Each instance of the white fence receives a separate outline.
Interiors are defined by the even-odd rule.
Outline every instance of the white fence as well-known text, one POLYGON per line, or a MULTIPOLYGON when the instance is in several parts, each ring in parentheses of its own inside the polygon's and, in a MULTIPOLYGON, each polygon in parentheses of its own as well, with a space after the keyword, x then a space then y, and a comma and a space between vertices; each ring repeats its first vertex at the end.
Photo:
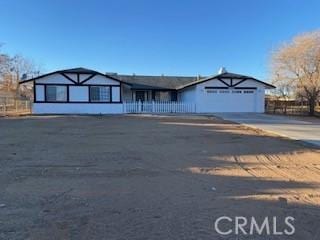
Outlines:
POLYGON ((123 105, 123 109, 124 113, 194 113, 196 109, 195 108, 195 104, 193 103, 177 102, 171 102, 173 101, 167 102, 156 101, 148 102, 143 102, 139 101, 137 102, 124 102, 123 105))

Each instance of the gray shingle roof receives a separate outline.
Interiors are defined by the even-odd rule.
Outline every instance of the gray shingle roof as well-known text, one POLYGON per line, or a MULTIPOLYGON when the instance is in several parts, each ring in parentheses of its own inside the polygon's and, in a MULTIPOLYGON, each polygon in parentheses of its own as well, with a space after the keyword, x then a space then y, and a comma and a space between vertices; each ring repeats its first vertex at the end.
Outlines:
POLYGON ((80 67, 78 68, 74 68, 70 69, 60 70, 57 72, 62 73, 75 73, 90 74, 94 74, 99 72, 89 69, 80 67))
POLYGON ((112 76, 124 82, 132 85, 132 88, 140 89, 144 88, 145 89, 153 88, 164 89, 175 89, 180 86, 183 85, 196 81, 198 78, 194 76, 189 77, 179 76, 156 76, 136 75, 124 75, 118 74, 112 76))

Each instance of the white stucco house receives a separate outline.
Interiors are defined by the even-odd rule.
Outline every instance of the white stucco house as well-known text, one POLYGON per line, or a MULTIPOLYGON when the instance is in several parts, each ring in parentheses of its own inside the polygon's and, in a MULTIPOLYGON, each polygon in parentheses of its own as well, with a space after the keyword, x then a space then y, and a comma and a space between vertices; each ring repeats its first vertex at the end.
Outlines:
POLYGON ((22 81, 20 84, 24 84, 28 82, 32 82, 34 91, 34 100, 32 111, 35 114, 118 114, 130 112, 188 112, 203 113, 226 112, 264 112, 264 108, 265 90, 274 88, 274 86, 256 79, 252 77, 223 71, 216 75, 207 77, 150 76, 138 75, 123 75, 114 73, 104 74, 93 70, 82 68, 73 68, 75 69, 60 70, 22 81), (131 106, 130 111, 128 107, 131 106))

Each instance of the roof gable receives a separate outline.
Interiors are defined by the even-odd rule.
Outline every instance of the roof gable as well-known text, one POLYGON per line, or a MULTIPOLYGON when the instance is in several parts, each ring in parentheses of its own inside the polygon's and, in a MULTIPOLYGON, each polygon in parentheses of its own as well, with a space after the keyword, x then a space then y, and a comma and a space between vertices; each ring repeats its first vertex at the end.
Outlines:
POLYGON ((212 76, 202 79, 183 85, 178 87, 177 90, 180 90, 189 87, 208 81, 216 79, 222 82, 227 86, 230 87, 234 87, 242 83, 247 80, 252 80, 260 83, 266 86, 266 88, 274 88, 276 87, 270 84, 254 78, 250 76, 243 75, 232 73, 226 72, 216 75, 212 76), (239 80, 234 84, 232 85, 225 83, 223 79, 234 79, 239 80))
POLYGON ((107 78, 120 82, 122 81, 112 76, 98 72, 93 70, 80 67, 81 68, 76 68, 61 70, 56 71, 45 74, 29 79, 22 81, 19 82, 19 84, 21 84, 39 79, 52 75, 56 74, 60 74, 67 79, 72 82, 79 85, 89 80, 93 77, 97 75, 103 76, 107 78), (78 82, 68 76, 68 74, 84 74, 89 75, 87 78, 82 81, 80 81, 78 82))
POLYGON ((33 81, 50 75, 56 74, 60 74, 69 80, 78 85, 80 85, 90 80, 93 76, 99 75, 130 85, 132 89, 169 90, 179 90, 202 83, 211 80, 215 79, 219 80, 223 83, 223 79, 235 79, 239 80, 236 84, 228 86, 228 84, 225 84, 229 87, 233 87, 249 79, 258 82, 262 84, 267 88, 275 88, 275 86, 265 82, 261 81, 250 76, 227 72, 212 76, 208 77, 182 76, 157 76, 137 75, 105 74, 89 69, 80 67, 78 68, 74 68, 56 71, 19 82, 22 83, 33 81), (69 74, 86 74, 88 75, 84 80, 76 81, 67 76, 69 74))

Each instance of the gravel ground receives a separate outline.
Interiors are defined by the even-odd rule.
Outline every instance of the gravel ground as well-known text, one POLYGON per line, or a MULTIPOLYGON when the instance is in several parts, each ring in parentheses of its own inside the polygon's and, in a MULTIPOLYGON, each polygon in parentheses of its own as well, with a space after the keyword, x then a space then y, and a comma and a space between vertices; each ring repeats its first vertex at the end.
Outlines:
MULTIPOLYGON (((0 239, 138 239, 281 239, 318 239, 320 222, 320 155, 319 150, 308 148, 300 143, 211 117, 191 116, 49 116, 10 118, 0 118, 0 239), (214 228, 214 221, 221 216, 228 216, 233 219, 237 216, 254 217, 260 222, 267 216, 271 219, 277 216, 277 230, 282 231, 288 226, 283 223, 286 216, 294 217, 295 234, 291 236, 259 235, 232 234, 225 236, 220 235, 214 228)), ((235 225, 226 221, 220 227, 225 230, 235 225)), ((243 228, 249 233, 249 224, 243 228)))

